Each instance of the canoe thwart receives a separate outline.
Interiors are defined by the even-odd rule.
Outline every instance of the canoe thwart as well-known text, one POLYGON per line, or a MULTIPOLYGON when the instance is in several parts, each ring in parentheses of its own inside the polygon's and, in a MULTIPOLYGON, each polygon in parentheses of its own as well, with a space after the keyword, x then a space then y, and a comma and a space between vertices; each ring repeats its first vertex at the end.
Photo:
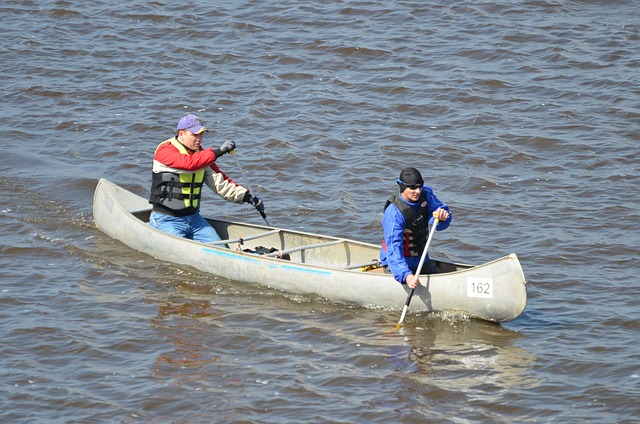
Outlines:
POLYGON ((273 230, 248 236, 231 239, 222 240, 208 243, 206 244, 215 245, 220 245, 231 244, 260 238, 265 237, 279 233, 282 230, 278 229, 273 230))
POLYGON ((264 255, 264 256, 269 257, 278 257, 289 254, 295 252, 331 246, 342 243, 345 243, 345 240, 335 240, 337 241, 326 242, 322 243, 310 244, 275 252, 264 255))
POLYGON ((380 261, 379 259, 375 259, 373 260, 368 262, 351 265, 340 268, 346 270, 351 270, 358 269, 358 270, 363 272, 367 272, 380 267, 381 265, 380 261))

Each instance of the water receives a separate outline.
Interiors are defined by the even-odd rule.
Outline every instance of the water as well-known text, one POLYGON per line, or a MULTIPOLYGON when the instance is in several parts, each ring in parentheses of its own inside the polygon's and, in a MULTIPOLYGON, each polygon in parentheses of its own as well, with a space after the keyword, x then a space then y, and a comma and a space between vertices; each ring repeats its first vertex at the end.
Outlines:
MULTIPOLYGON (((6 29, 1 42, 1 126, 8 139, 0 181, 5 196, 0 209, 2 276, 0 291, 2 395, 1 422, 159 422, 166 423, 235 422, 286 423, 309 422, 551 422, 632 423, 640 413, 638 262, 638 194, 640 30, 637 1, 473 1, 263 1, 192 3, 157 1, 44 1, 2 2, 0 18, 6 29), (381 208, 403 166, 416 166, 454 214, 454 223, 431 242, 434 256, 478 264, 515 251, 528 279, 529 304, 520 319, 499 326, 452 316, 409 313, 402 329, 394 329, 399 312, 342 305, 313 297, 289 295, 176 267, 133 251, 101 234, 92 223, 91 198, 98 179, 104 176, 146 197, 152 153, 158 143, 171 136, 178 118, 188 112, 199 114, 212 130, 204 143, 215 147, 226 138, 236 139, 238 157, 252 188, 264 198, 272 225, 379 243, 381 208)), ((258 223, 262 220, 250 207, 223 203, 212 194, 205 199, 204 213, 258 223)), ((224 156, 218 165, 233 178, 242 180, 234 161, 224 156)))

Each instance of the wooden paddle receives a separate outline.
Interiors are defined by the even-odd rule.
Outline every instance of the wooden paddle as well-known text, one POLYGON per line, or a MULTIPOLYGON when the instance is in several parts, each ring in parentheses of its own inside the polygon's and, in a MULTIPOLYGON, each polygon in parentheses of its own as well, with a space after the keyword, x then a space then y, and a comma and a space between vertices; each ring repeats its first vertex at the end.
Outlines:
MULTIPOLYGON (((435 218, 431 229, 423 252, 418 266, 415 275, 419 278, 420 273, 423 267, 427 254, 428 249, 436 228, 439 221, 438 218, 435 218)), ((403 322, 408 308, 415 290, 413 287, 410 291, 407 297, 401 316, 396 328, 399 328, 403 322)))
MULTIPOLYGON (((242 168, 235 154, 235 150, 231 150, 233 151, 230 151, 231 155, 233 156, 238 167, 240 171, 242 177, 244 181, 246 188, 250 191, 248 192, 255 193, 251 189, 245 176, 242 168)), ((264 211, 259 211, 267 226, 271 226, 270 225, 266 217, 266 215, 264 211)))

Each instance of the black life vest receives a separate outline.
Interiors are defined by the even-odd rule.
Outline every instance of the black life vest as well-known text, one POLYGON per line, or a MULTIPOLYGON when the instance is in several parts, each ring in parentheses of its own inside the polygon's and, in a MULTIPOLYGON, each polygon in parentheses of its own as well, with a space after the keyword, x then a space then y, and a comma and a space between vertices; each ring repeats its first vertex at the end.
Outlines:
MULTIPOLYGON (((404 256, 421 256, 425 246, 429 231, 429 209, 425 194, 421 192, 418 202, 419 206, 418 211, 406 203, 400 197, 402 194, 398 191, 388 199, 384 207, 385 211, 390 204, 394 204, 402 214, 406 222, 404 233, 404 256)), ((386 252, 386 246, 383 239, 382 246, 386 252)))
MULTIPOLYGON (((194 173, 185 173, 171 172, 167 171, 158 173, 152 172, 152 184, 149 202, 153 204, 153 210, 176 216, 185 216, 190 215, 198 211, 200 206, 201 191, 206 170, 202 169, 194 173)), ((175 146, 181 154, 189 154, 185 146, 178 142, 175 138, 167 140, 159 145, 169 142, 175 146)))

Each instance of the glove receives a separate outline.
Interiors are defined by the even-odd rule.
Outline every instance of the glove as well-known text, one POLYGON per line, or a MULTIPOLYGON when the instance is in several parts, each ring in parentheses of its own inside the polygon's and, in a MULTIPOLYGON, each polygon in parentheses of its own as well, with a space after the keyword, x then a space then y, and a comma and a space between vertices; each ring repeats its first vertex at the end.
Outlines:
POLYGON ((236 143, 232 140, 226 140, 220 147, 219 149, 221 154, 224 154, 233 151, 236 147, 236 143))
POLYGON ((249 200, 250 204, 255 207, 258 212, 264 212, 265 207, 264 203, 261 199, 256 196, 252 196, 249 200))

